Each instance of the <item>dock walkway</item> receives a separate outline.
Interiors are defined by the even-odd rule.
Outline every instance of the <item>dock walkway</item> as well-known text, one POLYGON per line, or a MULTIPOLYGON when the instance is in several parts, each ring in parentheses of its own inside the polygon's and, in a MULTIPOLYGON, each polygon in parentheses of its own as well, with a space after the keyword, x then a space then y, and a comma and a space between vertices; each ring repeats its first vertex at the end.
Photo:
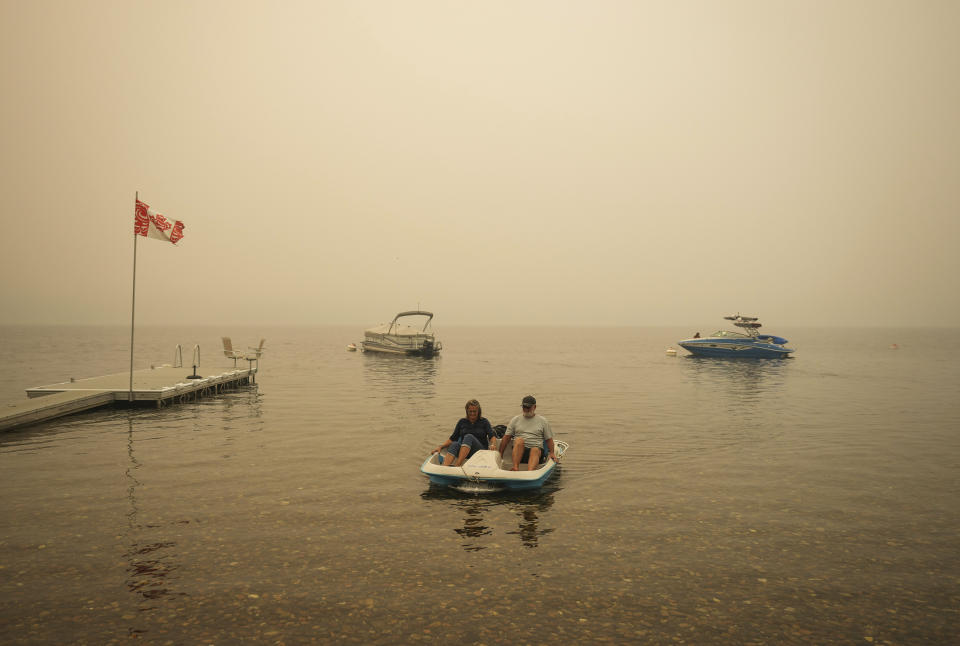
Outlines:
POLYGON ((189 378, 192 368, 165 365, 134 371, 132 394, 130 388, 130 373, 126 372, 97 377, 72 380, 68 382, 25 389, 29 398, 22 402, 12 403, 0 409, 0 431, 34 424, 66 415, 116 403, 150 404, 160 407, 168 404, 194 400, 202 396, 219 393, 223 390, 253 383, 258 369, 255 362, 250 362, 248 368, 212 369, 216 374, 208 374, 200 378, 189 378))

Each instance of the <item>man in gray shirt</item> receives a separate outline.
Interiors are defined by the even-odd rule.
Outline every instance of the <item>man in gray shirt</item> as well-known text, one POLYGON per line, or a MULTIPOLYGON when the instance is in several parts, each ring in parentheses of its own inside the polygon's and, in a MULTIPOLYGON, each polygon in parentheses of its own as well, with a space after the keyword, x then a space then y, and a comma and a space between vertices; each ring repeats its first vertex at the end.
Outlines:
POLYGON ((550 458, 557 462, 552 430, 547 419, 536 414, 536 399, 529 394, 522 399, 522 414, 514 417, 509 423, 500 444, 501 457, 508 443, 508 436, 513 436, 512 465, 512 471, 518 471, 521 462, 526 461, 528 465, 528 470, 533 470, 539 463, 542 450, 545 441, 550 458))

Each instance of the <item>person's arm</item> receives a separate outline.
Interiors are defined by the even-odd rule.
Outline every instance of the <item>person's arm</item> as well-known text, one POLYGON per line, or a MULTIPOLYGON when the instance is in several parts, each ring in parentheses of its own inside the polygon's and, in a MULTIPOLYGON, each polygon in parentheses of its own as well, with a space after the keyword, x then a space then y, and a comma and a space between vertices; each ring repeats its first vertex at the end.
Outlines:
POLYGON ((499 452, 502 457, 506 447, 512 434, 512 431, 509 427, 505 432, 504 437, 500 438, 499 447, 499 452))
POLYGON ((503 437, 500 440, 499 447, 499 451, 502 456, 507 445, 509 441, 507 436, 513 436, 515 429, 516 417, 512 418, 508 424, 503 437))
POLYGON ((496 434, 488 420, 485 420, 486 426, 486 433, 488 437, 488 444, 490 450, 497 450, 497 439, 496 434))
POLYGON ((457 439, 460 432, 460 424, 459 420, 453 432, 449 438, 443 443, 436 448, 432 453, 440 453, 444 449, 449 446, 457 439))
POLYGON ((557 458, 555 451, 555 444, 554 442, 552 428, 549 422, 546 418, 542 418, 544 436, 547 446, 549 457, 556 462, 557 458))

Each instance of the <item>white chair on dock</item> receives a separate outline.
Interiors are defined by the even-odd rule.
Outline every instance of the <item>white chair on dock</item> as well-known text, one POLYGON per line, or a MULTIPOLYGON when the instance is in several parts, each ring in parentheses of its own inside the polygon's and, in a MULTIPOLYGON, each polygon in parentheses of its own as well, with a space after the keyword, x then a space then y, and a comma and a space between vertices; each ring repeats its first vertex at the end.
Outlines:
POLYGON ((248 347, 249 351, 243 358, 249 362, 251 367, 254 361, 259 362, 259 359, 263 352, 263 347, 265 343, 265 338, 261 338, 257 347, 248 347))
POLYGON ((224 355, 228 358, 234 360, 234 367, 237 367, 237 360, 245 358, 244 353, 233 349, 232 343, 230 337, 222 337, 224 355))

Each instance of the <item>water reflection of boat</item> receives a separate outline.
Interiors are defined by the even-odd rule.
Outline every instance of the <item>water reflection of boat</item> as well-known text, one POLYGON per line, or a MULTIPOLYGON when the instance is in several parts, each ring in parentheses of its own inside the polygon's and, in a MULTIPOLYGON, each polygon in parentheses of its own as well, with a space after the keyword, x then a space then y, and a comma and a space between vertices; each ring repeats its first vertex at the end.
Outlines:
POLYGON ((723 317, 727 320, 733 321, 734 325, 744 330, 744 332, 725 330, 719 330, 708 336, 702 337, 697 336, 677 343, 695 356, 714 357, 775 358, 787 358, 794 350, 786 347, 787 339, 778 336, 757 333, 761 325, 756 317, 748 317, 737 315, 723 317))
POLYGON ((520 517, 518 525, 518 530, 507 532, 509 534, 517 534, 520 538, 522 544, 526 547, 532 548, 537 547, 541 537, 554 531, 553 528, 547 528, 541 527, 542 521, 537 513, 538 509, 542 511, 547 508, 552 504, 552 498, 539 504, 528 504, 520 505, 517 511, 520 517))
POLYGON ((492 534, 492 528, 486 522, 484 518, 484 507, 479 500, 474 500, 463 504, 462 509, 465 515, 463 519, 463 527, 454 529, 454 530, 463 540, 463 549, 468 552, 481 550, 485 548, 480 542, 483 536, 487 536, 492 534))
POLYGON ((518 536, 524 547, 536 548, 541 538, 553 532, 554 528, 545 525, 544 521, 554 501, 553 495, 556 490, 555 480, 539 490, 504 493, 499 496, 476 496, 464 492, 463 488, 454 488, 443 486, 432 486, 421 494, 422 499, 448 502, 454 510, 463 513, 461 521, 453 530, 462 540, 462 548, 469 553, 496 546, 496 532, 505 530, 505 534, 518 536), (487 513, 498 509, 504 509, 516 513, 518 517, 516 529, 508 530, 486 519, 487 513))
POLYGON ((771 396, 783 387, 784 380, 790 373, 792 362, 781 362, 755 358, 732 362, 716 361, 703 357, 690 356, 687 361, 682 362, 684 370, 694 382, 699 383, 711 388, 724 388, 732 396, 746 397, 751 399, 771 396))
POLYGON ((361 345, 364 352, 378 352, 382 353, 431 357, 439 353, 443 345, 436 339, 431 327, 433 312, 415 310, 398 313, 390 324, 384 324, 365 330, 365 338, 361 345), (399 323, 401 318, 422 316, 427 318, 422 328, 399 323))
POLYGON ((418 408, 422 405, 422 398, 432 398, 435 393, 435 386, 440 362, 431 360, 406 359, 378 353, 364 354, 362 358, 364 380, 368 388, 367 394, 374 398, 404 402, 418 408))
MULTIPOLYGON (((429 478, 431 483, 457 487, 472 483, 481 486, 485 485, 497 489, 522 490, 540 488, 554 473, 558 463, 547 455, 546 446, 541 453, 543 460, 531 471, 526 464, 521 464, 518 471, 510 471, 509 463, 505 464, 500 451, 488 450, 478 450, 461 466, 444 466, 442 453, 433 453, 421 464, 421 472, 429 478)), ((568 443, 554 439, 557 458, 561 458, 569 447, 568 443)), ((508 445, 503 452, 509 456, 512 449, 513 436, 507 438, 508 445)))

